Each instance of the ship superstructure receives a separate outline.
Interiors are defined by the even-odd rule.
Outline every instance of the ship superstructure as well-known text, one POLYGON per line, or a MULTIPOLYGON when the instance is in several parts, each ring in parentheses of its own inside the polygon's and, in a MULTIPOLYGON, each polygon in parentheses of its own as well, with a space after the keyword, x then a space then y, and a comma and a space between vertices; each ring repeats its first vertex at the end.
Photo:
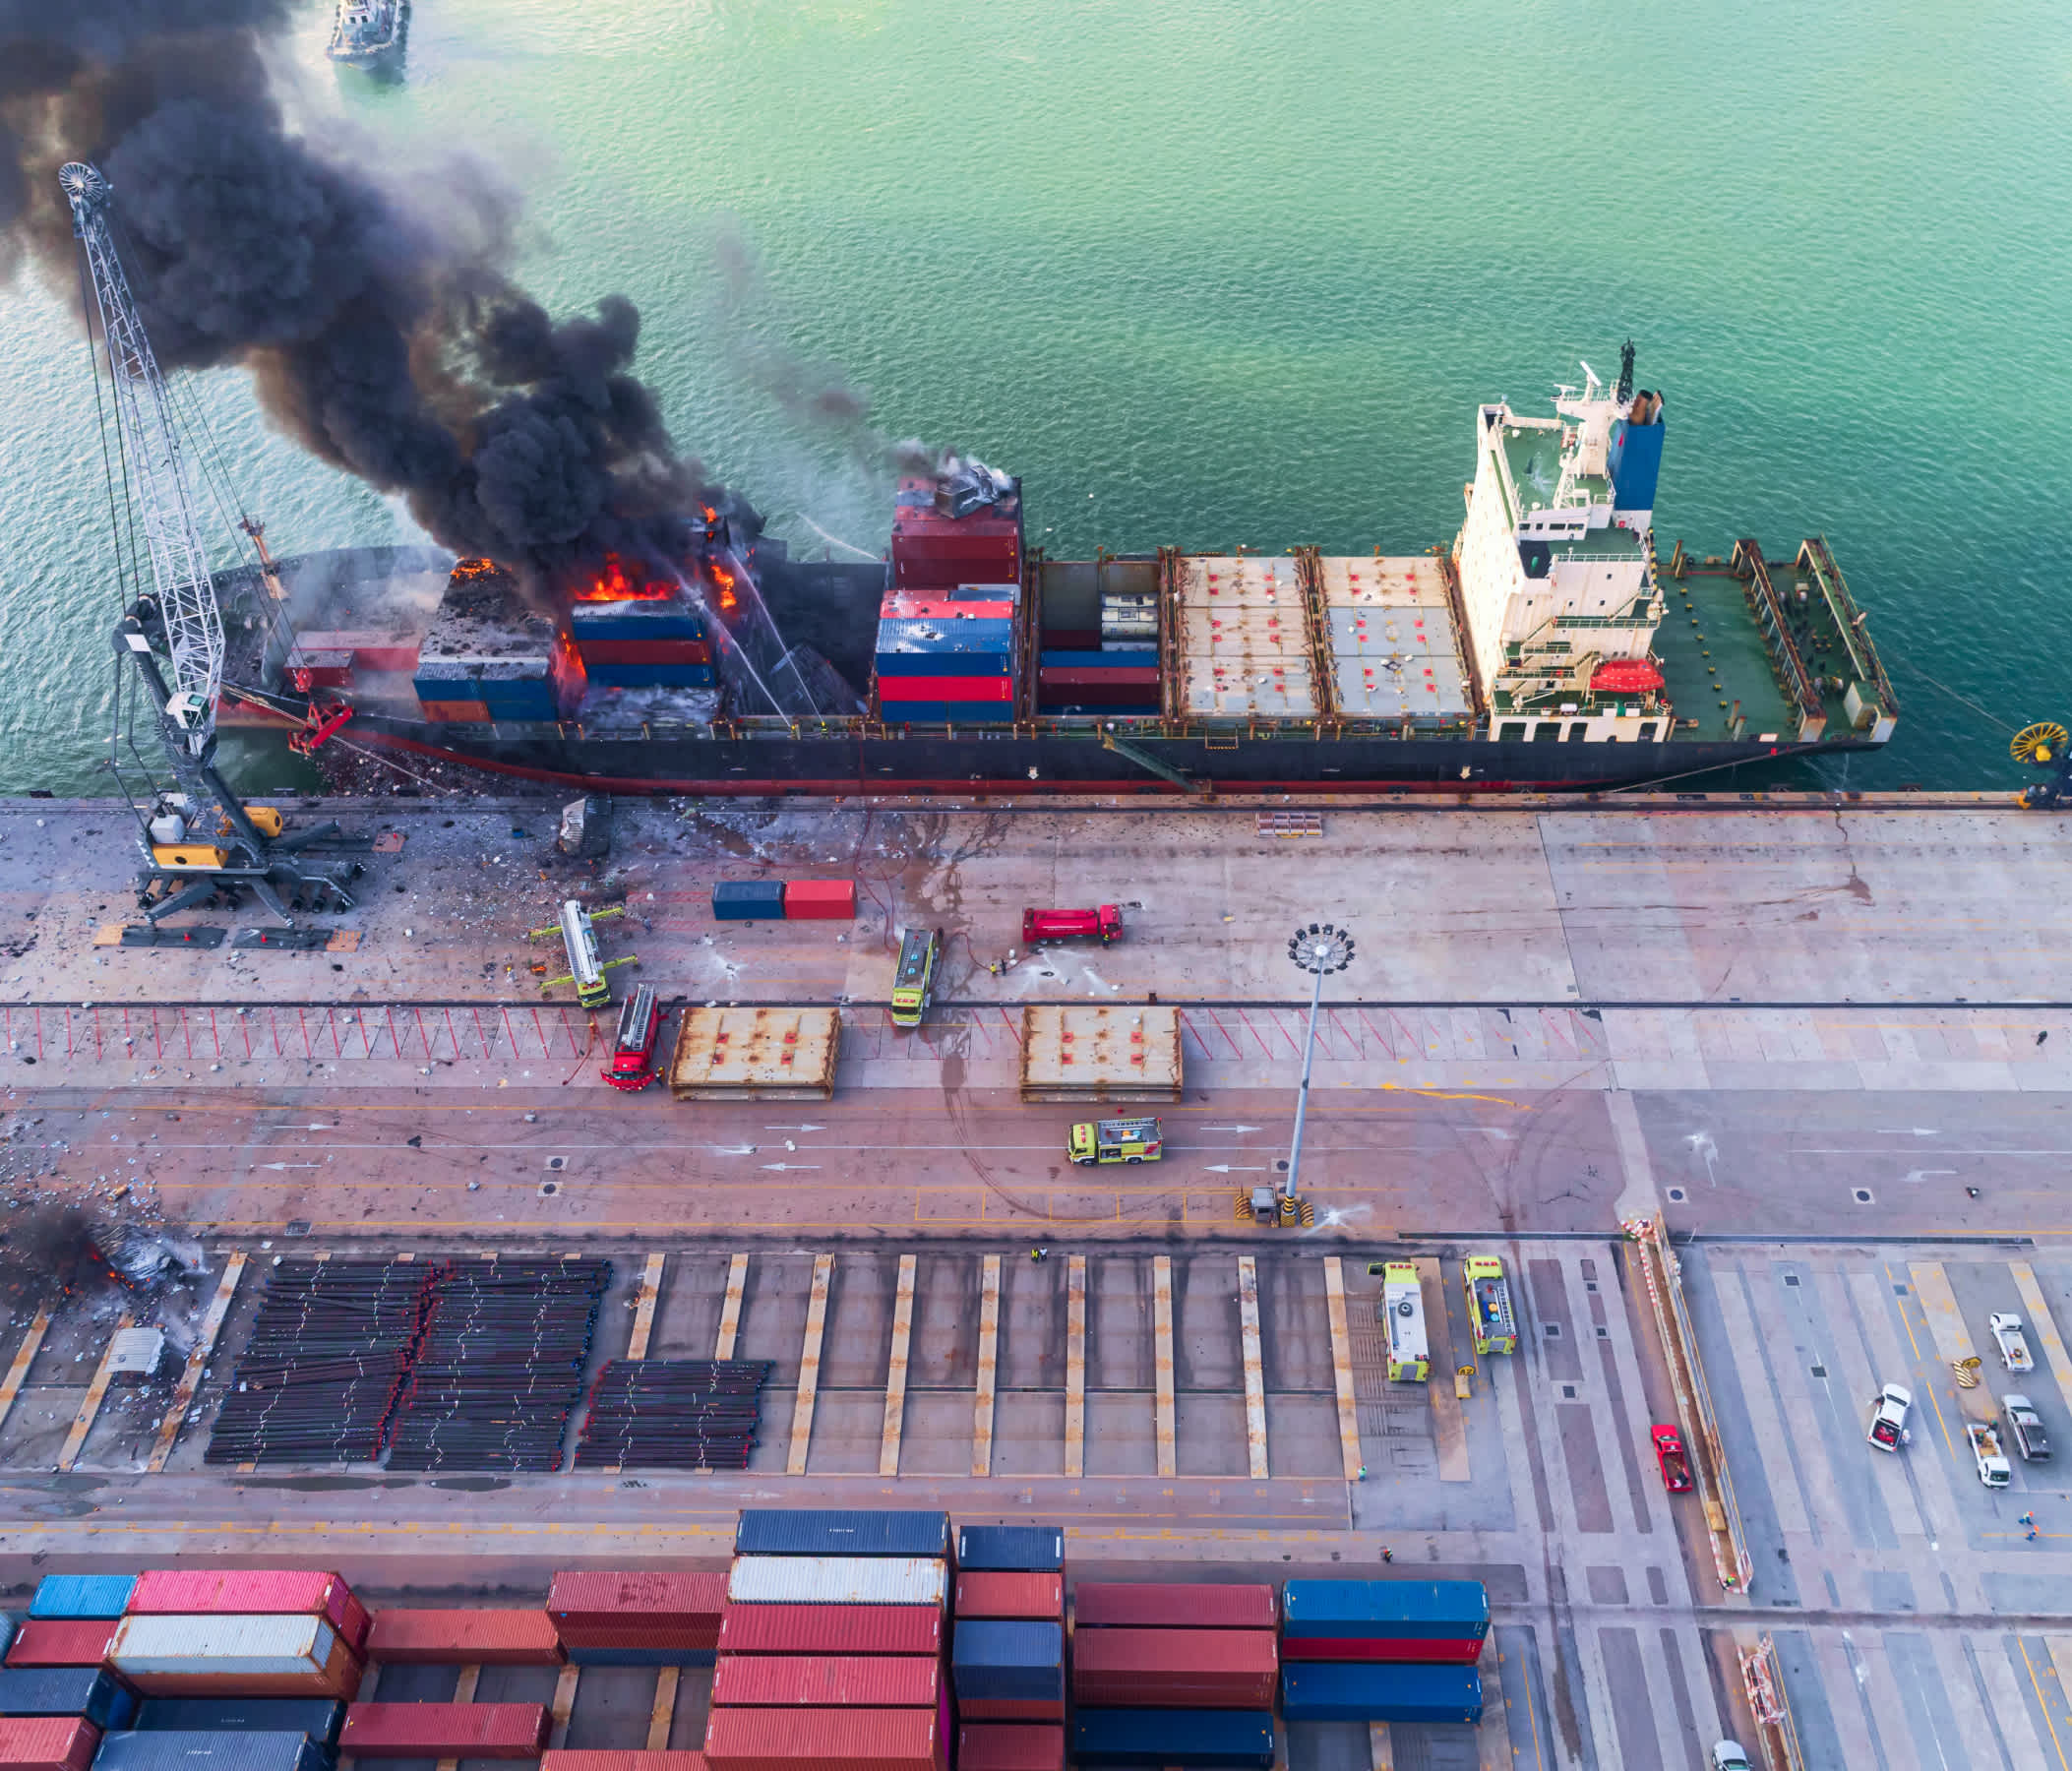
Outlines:
POLYGON ((390 59, 400 50, 406 27, 407 0, 337 0, 327 54, 335 63, 367 68, 390 59))

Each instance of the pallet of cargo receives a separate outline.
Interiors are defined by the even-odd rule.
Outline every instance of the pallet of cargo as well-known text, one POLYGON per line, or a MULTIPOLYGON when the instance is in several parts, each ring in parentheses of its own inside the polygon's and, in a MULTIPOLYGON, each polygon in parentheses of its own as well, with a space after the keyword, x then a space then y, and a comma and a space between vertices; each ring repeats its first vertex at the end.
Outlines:
POLYGON ((1181 1101, 1184 1087, 1184 1062, 1177 1007, 1149 1004, 1099 1006, 1029 1005, 1023 1008, 1020 1045, 1020 1092, 1023 1102, 1128 1104, 1181 1101))

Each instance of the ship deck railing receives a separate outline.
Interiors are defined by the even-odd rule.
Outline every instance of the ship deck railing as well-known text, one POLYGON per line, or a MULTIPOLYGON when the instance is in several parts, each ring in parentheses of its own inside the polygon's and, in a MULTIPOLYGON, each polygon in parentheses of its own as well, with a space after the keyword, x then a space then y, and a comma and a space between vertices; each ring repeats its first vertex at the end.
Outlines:
POLYGON ((1896 715, 1899 709, 1898 699, 1867 632, 1867 614, 1858 608, 1824 536, 1803 539, 1796 562, 1799 570, 1810 573, 1831 610, 1842 641, 1859 678, 1868 682, 1874 689, 1886 713, 1896 715))
POLYGON ((1784 686, 1798 707, 1803 727, 1819 728, 1827 719, 1824 702, 1791 634, 1788 616, 1763 559, 1758 541, 1743 537, 1735 544, 1732 566, 1743 582, 1744 594, 1784 678, 1784 686))

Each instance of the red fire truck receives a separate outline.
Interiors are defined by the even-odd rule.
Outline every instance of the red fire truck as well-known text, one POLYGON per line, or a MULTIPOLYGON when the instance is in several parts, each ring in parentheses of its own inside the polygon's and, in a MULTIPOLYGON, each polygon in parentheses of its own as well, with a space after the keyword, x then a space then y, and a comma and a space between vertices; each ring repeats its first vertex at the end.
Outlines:
POLYGON ((658 994, 653 986, 641 985, 623 1003, 609 1066, 601 1073, 605 1082, 627 1093, 641 1090, 657 1078, 653 1063, 661 1019, 658 994))
POLYGON ((1122 938, 1123 926, 1119 908, 1114 905, 1103 905, 1096 908, 1025 908, 1022 937, 1024 946, 1032 946, 1042 942, 1069 939, 1096 938, 1105 946, 1122 938))

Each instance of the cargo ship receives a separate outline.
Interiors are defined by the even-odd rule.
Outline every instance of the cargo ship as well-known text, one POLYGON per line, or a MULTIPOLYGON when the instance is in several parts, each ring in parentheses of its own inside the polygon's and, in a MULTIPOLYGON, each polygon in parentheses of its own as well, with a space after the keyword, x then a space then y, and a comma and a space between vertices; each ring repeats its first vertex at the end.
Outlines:
POLYGON ((1653 513, 1667 428, 1664 397, 1632 387, 1630 346, 1618 381, 1558 388, 1550 414, 1486 403, 1473 414, 1474 473, 1455 539, 1422 554, 1160 550, 1057 561, 1025 543, 1019 481, 955 458, 900 481, 884 560, 852 564, 794 558, 742 501, 722 500, 687 523, 681 560, 662 570, 608 555, 536 606, 499 566, 416 548, 311 554, 218 581, 245 643, 226 674, 223 723, 299 727, 299 749, 343 729, 353 746, 593 791, 708 794, 1551 791, 1696 780, 1719 769, 1885 745, 1899 705, 1853 593, 1823 537, 1773 555, 1748 536, 1718 554, 1657 553, 1653 513))
POLYGON ((335 64, 367 68, 382 66, 400 53, 407 28, 407 0, 337 0, 326 54, 335 64))

